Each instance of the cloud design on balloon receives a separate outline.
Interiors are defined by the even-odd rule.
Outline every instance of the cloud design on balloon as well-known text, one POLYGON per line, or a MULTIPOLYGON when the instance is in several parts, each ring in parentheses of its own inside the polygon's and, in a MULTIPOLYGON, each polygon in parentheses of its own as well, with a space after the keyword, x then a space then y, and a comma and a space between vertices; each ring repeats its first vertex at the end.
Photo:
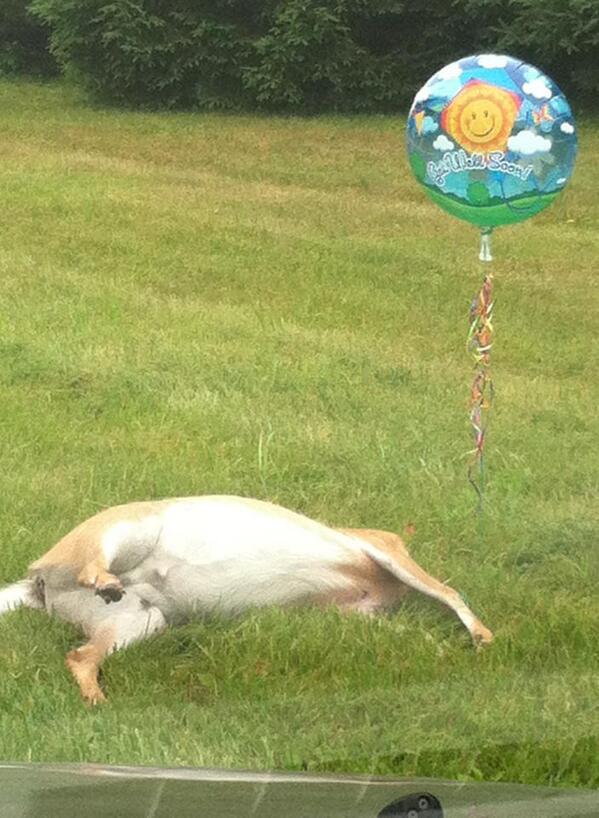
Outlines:
POLYGON ((425 116, 422 125, 422 133, 425 134, 433 133, 437 131, 439 127, 437 123, 431 116, 425 116))
POLYGON ((561 124, 560 129, 563 132, 567 134, 573 134, 575 130, 574 126, 570 123, 569 122, 565 122, 561 124))
POLYGON ((542 76, 538 78, 524 83, 522 87, 525 93, 538 99, 550 99, 552 95, 552 92, 546 81, 542 76))
POLYGON ((440 134, 433 143, 433 148, 440 151, 446 151, 454 149, 454 143, 449 140, 444 134, 440 134))
POLYGON ((480 66, 491 69, 494 68, 503 68, 507 66, 508 58, 502 55, 485 54, 479 56, 477 61, 480 66))
POLYGON ((414 98, 414 103, 425 101, 429 98, 430 94, 430 90, 428 86, 423 86, 417 93, 414 98))
POLYGON ((523 68, 523 73, 526 80, 531 81, 541 76, 541 72, 536 67, 528 65, 523 68))
POLYGON ((530 155, 537 153, 550 152, 553 141, 549 138, 545 138, 532 131, 524 130, 509 138, 507 144, 509 149, 523 155, 530 155))
POLYGON ((448 80, 458 78, 462 73, 463 70, 457 61, 446 66, 442 69, 435 75, 435 79, 439 79, 448 80))

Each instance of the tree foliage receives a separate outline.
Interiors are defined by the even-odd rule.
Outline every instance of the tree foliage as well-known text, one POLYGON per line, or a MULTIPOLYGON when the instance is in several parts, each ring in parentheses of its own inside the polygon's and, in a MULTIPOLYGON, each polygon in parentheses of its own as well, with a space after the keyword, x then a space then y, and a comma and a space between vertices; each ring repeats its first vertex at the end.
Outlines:
POLYGON ((28 8, 28 0, 0 0, 0 75, 23 74, 47 75, 56 73, 57 67, 49 51, 49 33, 47 28, 40 20, 33 17, 28 8))
POLYGON ((111 0, 32 0, 31 9, 38 19, 51 28, 51 51, 62 67, 80 78, 98 96, 128 105, 147 107, 226 109, 255 109, 310 113, 323 110, 381 112, 405 108, 420 85, 438 68, 455 59, 477 52, 502 52, 523 58, 552 74, 568 95, 594 98, 599 92, 599 4, 594 0, 545 0, 541 7, 536 0, 372 0, 111 0))

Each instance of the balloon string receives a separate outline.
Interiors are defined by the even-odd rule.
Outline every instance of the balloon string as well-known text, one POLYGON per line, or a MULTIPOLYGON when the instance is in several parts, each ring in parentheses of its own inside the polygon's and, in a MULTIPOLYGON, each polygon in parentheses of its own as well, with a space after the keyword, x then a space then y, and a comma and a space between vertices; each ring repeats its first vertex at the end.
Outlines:
POLYGON ((493 343, 493 275, 488 273, 485 277, 482 287, 471 303, 470 312, 470 322, 467 340, 467 349, 472 354, 475 364, 475 373, 470 392, 470 417, 474 438, 474 449, 469 452, 471 458, 468 468, 468 479, 477 494, 479 518, 482 526, 482 519, 485 483, 484 450, 487 428, 487 415, 493 399, 493 387, 490 370, 490 354, 493 343), (475 474, 478 468, 478 476, 475 474))

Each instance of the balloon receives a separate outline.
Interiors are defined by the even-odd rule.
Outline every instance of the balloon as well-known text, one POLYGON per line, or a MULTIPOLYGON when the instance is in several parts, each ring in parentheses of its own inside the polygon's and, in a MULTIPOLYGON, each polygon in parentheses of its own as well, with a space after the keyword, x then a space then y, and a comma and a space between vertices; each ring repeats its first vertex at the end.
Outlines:
POLYGON ((433 201, 453 215, 486 229, 522 221, 549 206, 565 186, 573 170, 576 152, 576 133, 572 112, 566 99, 554 82, 535 67, 507 56, 484 54, 464 58, 448 65, 432 76, 416 95, 407 121, 407 145, 410 164, 415 175, 433 201))

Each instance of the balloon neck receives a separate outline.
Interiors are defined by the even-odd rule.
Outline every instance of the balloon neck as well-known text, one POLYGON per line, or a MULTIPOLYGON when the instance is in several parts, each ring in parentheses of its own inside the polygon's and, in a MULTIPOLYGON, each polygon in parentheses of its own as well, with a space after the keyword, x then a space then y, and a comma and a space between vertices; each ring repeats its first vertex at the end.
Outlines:
POLYGON ((489 262, 493 260, 493 257, 491 251, 491 238, 492 228, 485 228, 481 230, 481 241, 480 246, 479 259, 484 262, 489 262))

